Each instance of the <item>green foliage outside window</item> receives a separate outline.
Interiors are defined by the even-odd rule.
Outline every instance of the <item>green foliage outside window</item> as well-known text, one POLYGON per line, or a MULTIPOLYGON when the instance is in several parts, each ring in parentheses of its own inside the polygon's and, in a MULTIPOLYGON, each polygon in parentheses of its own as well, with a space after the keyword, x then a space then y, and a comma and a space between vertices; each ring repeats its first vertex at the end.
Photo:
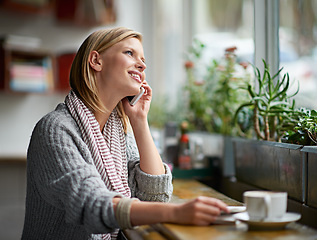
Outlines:
POLYGON ((234 123, 234 113, 241 103, 246 100, 247 95, 240 87, 250 82, 251 76, 249 69, 249 64, 243 62, 239 63, 236 54, 236 47, 231 47, 226 49, 223 57, 220 60, 210 59, 206 64, 203 59, 203 55, 206 48, 203 43, 196 39, 193 43, 188 53, 188 59, 185 64, 187 82, 184 88, 185 98, 187 100, 186 113, 185 115, 191 130, 198 130, 234 136, 239 133, 234 123))

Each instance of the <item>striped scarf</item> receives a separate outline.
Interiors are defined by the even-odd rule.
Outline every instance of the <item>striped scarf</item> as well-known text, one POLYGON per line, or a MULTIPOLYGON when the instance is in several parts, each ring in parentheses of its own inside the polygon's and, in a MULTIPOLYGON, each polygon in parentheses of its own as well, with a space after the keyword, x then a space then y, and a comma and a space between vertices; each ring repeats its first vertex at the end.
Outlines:
MULTIPOLYGON (((96 167, 107 188, 112 191, 119 193, 127 197, 131 197, 131 192, 128 183, 128 176, 126 152, 126 143, 121 120, 118 115, 116 109, 111 113, 102 133, 101 133, 99 124, 91 111, 77 96, 72 89, 66 97, 65 102, 70 111, 71 114, 79 126, 85 142, 88 146, 93 158, 96 167)), ((111 238, 110 234, 103 234, 103 239, 107 239, 116 238, 116 233, 111 238)))

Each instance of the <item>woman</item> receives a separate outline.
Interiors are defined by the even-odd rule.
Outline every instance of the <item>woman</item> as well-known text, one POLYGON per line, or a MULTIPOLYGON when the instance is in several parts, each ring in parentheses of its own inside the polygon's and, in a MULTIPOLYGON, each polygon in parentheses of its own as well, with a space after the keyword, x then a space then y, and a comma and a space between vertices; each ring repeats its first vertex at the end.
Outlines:
POLYGON ((83 42, 73 62, 70 75, 70 84, 72 89, 63 103, 59 104, 55 110, 44 117, 38 122, 32 134, 28 151, 26 213, 22 239, 105 239, 116 238, 118 229, 132 228, 137 225, 164 222, 204 225, 210 224, 222 211, 227 211, 226 205, 217 199, 201 197, 183 204, 163 203, 169 201, 172 191, 171 173, 167 166, 163 163, 151 137, 147 117, 153 92, 145 79, 144 71, 146 67, 140 33, 124 28, 116 28, 107 30, 100 30, 93 33, 83 42), (135 106, 130 106, 125 96, 138 94, 141 86, 145 89, 145 93, 135 106))

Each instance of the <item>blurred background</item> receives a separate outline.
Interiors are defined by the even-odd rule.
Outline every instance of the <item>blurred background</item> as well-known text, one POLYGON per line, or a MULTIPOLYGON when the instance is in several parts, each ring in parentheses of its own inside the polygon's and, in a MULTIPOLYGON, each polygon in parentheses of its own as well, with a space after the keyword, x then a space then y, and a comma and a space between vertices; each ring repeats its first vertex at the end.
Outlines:
POLYGON ((300 91, 295 100, 298 106, 316 109, 317 71, 316 65, 317 61, 316 28, 317 1, 311 0, 282 0, 276 1, 262 0, 129 0, 0 0, 0 35, 1 39, 0 66, 0 231, 0 239, 16 239, 20 236, 23 223, 25 188, 25 166, 26 152, 30 136, 35 123, 45 114, 53 110, 58 103, 63 101, 69 89, 67 83, 68 70, 75 52, 86 37, 96 29, 120 26, 131 28, 142 33, 144 37, 144 48, 147 61, 147 80, 153 89, 153 110, 150 114, 150 123, 157 128, 163 127, 169 121, 181 121, 180 107, 183 100, 183 88, 188 78, 184 65, 189 59, 188 55, 195 39, 204 45, 197 74, 203 77, 207 65, 212 61, 222 59, 227 48, 236 47, 235 53, 238 61, 262 67, 261 59, 265 59, 271 65, 273 70, 283 67, 283 71, 288 72, 292 81, 300 83, 300 91))

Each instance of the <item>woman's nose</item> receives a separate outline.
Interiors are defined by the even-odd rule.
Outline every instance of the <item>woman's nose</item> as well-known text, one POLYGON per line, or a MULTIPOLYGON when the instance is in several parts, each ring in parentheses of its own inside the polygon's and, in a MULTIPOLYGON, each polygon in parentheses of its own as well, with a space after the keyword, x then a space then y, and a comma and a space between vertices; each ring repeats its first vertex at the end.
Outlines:
POLYGON ((146 64, 141 60, 140 59, 137 63, 137 67, 141 72, 145 70, 146 68, 146 64))

